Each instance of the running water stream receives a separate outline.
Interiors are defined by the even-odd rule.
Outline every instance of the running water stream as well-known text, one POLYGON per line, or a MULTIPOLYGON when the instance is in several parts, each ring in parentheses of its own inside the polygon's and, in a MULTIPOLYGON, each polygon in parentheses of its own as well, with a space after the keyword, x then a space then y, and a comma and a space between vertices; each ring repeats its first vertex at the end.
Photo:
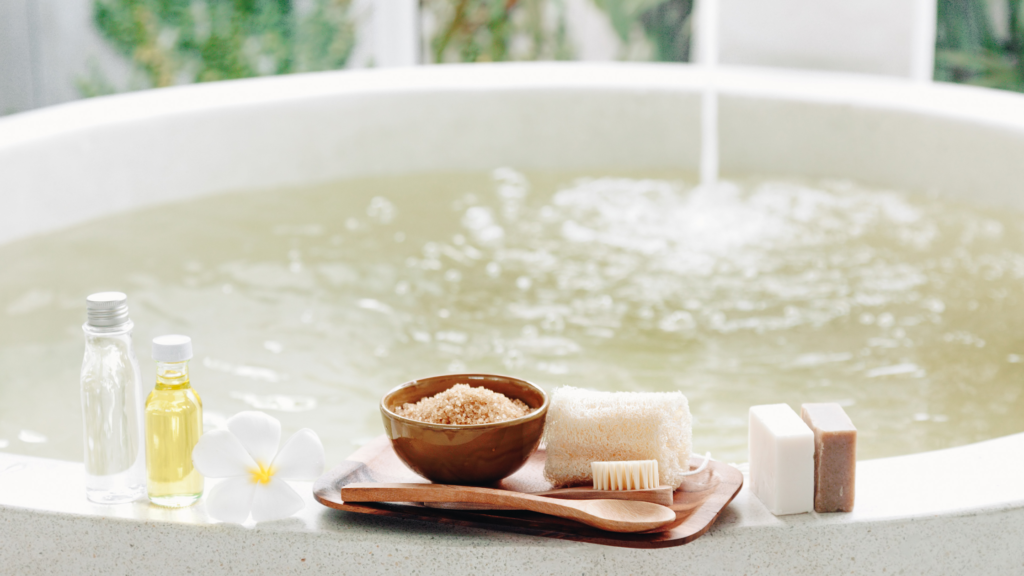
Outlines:
POLYGON ((701 0, 698 5, 699 26, 698 33, 699 48, 698 55, 705 74, 705 85, 702 93, 701 126, 700 182, 703 187, 712 188, 717 185, 719 174, 718 107, 716 80, 716 72, 718 61, 718 0, 701 0))

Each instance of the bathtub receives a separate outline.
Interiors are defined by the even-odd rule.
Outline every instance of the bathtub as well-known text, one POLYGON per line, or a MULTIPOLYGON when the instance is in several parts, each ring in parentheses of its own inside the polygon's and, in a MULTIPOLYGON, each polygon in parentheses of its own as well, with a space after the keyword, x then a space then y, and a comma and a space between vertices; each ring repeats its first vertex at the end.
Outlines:
MULTIPOLYGON (((446 171, 478 171, 506 165, 526 170, 697 170, 703 72, 685 65, 516 64, 456 66, 313 74, 164 89, 69 104, 0 119, 0 242, 9 242, 115 212, 222 192, 320 183, 363 176, 446 171)), ((252 528, 210 521, 202 504, 173 512, 142 504, 108 507, 91 504, 82 496, 82 464, 0 453, 0 572, 13 574, 230 573, 475 574, 479 573, 582 574, 825 574, 829 573, 1024 574, 1024 433, 951 449, 858 463, 857 507, 853 513, 774 517, 744 488, 707 535, 683 547, 649 551, 612 548, 448 526, 393 521, 332 512, 314 502, 309 485, 300 486, 308 505, 297 517, 252 528)), ((965 198, 978 203, 1024 209, 1024 96, 961 86, 924 84, 865 76, 730 68, 719 70, 721 166, 726 174, 851 178, 865 184, 965 198)))

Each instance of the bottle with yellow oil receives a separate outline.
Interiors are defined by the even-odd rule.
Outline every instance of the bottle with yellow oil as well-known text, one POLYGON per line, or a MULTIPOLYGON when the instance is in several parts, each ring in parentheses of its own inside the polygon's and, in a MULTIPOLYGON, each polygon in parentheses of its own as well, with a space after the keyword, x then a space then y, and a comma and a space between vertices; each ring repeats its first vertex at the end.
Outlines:
POLYGON ((167 335, 153 339, 152 355, 157 364, 157 379, 155 388, 148 397, 145 404, 146 459, 148 480, 148 495, 151 502, 158 505, 175 508, 189 506, 199 499, 203 491, 204 480, 192 464, 192 451, 202 434, 202 401, 190 384, 188 362, 192 357, 191 339, 187 336, 167 335))

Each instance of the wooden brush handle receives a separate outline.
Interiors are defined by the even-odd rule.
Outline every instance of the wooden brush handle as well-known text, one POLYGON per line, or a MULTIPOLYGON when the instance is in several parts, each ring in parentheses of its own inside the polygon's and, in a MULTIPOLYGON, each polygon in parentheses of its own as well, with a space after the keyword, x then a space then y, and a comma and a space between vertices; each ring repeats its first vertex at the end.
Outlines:
POLYGON ((657 488, 634 490, 597 490, 588 486, 555 489, 548 491, 530 493, 534 495, 563 499, 580 500, 601 499, 632 500, 649 502, 666 506, 671 506, 673 502, 673 489, 669 486, 661 486, 657 488))
MULTIPOLYGON (((669 486, 659 486, 658 488, 650 489, 624 491, 604 490, 596 490, 591 487, 577 487, 562 488, 539 492, 533 492, 527 493, 537 496, 573 500, 582 500, 605 499, 643 501, 670 507, 674 506, 673 495, 674 490, 669 486)), ((424 502, 425 507, 441 509, 458 510, 499 510, 508 508, 484 504, 476 504, 461 502, 432 503, 424 502)))
POLYGON ((500 506, 511 509, 529 510, 546 513, 534 508, 549 505, 562 507, 573 504, 570 502, 548 501, 553 499, 505 490, 466 486, 431 484, 352 483, 341 488, 342 500, 346 502, 423 502, 440 503, 459 502, 500 506))

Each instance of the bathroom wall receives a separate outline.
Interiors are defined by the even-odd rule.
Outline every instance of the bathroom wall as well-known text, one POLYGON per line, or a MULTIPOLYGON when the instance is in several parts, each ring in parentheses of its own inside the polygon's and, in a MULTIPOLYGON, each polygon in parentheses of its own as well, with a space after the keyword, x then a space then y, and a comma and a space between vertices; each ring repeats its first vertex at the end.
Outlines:
POLYGON ((93 88, 119 92, 132 88, 133 66, 113 51, 94 29, 91 20, 92 0, 0 0, 0 115, 61 103, 80 98, 83 90, 103 79, 93 88))

